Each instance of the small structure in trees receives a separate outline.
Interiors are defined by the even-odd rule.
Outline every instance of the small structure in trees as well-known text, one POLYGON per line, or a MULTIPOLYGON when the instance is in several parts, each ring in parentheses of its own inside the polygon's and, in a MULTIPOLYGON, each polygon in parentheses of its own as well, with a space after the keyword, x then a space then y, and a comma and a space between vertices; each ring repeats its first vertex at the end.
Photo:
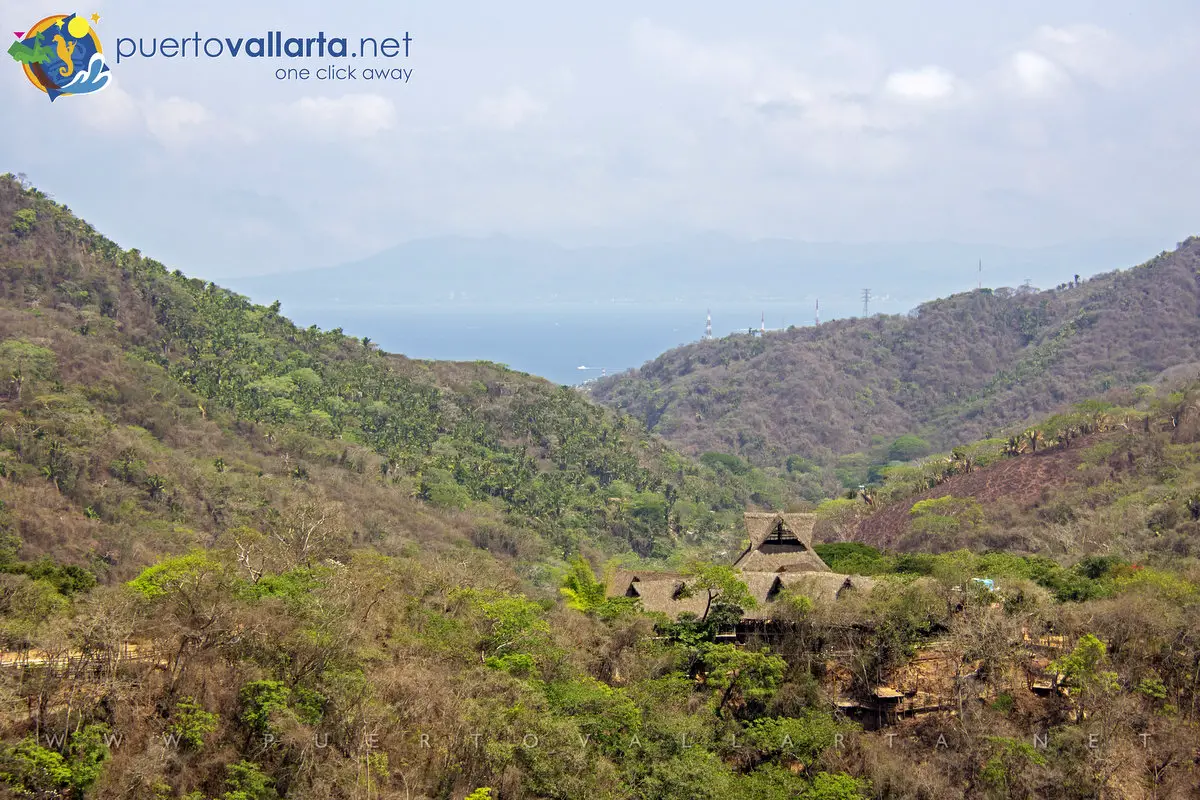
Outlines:
MULTIPOLYGON (((785 590, 804 595, 816 603, 832 602, 844 597, 846 592, 870 588, 872 581, 868 577, 834 574, 813 549, 812 531, 816 521, 815 515, 747 512, 744 517, 749 543, 729 570, 746 585, 753 607, 743 607, 743 620, 763 624, 774 618, 778 609, 776 602, 785 590)), ((662 613, 673 619, 689 613, 701 619, 714 600, 711 586, 701 586, 703 575, 646 571, 617 571, 609 582, 608 596, 638 598, 646 611, 662 613)))

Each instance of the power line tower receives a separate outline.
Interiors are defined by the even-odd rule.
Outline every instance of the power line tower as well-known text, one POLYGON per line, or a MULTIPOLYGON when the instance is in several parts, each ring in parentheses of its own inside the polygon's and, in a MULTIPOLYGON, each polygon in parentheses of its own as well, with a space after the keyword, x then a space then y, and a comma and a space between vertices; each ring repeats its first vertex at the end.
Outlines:
POLYGON ((982 261, 980 258, 978 266, 978 282, 977 289, 982 290, 982 261))
POLYGON ((815 322, 816 326, 820 326, 819 298, 817 298, 815 302, 815 322))
POLYGON ((712 339, 712 325, 711 310, 708 310, 706 324, 704 339, 712 339))
POLYGON ((871 291, 868 287, 862 290, 863 310, 863 317, 869 317, 869 305, 871 298, 871 291))

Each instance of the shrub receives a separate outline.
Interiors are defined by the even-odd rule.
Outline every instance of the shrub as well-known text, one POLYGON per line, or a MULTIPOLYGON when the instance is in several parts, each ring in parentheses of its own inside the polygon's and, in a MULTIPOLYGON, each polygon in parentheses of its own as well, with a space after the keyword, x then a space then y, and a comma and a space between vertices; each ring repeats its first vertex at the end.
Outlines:
POLYGON ((25 208, 15 212, 11 228, 12 232, 19 236, 24 236, 31 232, 37 219, 37 215, 35 209, 25 208))

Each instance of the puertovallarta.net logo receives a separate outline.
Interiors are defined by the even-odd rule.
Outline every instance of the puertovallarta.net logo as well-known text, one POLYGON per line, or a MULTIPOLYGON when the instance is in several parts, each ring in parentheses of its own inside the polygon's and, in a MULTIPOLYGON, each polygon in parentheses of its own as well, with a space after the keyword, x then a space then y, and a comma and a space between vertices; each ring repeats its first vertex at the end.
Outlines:
POLYGON ((94 29, 100 18, 97 13, 87 17, 72 13, 52 15, 43 19, 26 31, 14 31, 17 41, 13 42, 7 52, 23 69, 29 81, 53 101, 61 96, 96 93, 108 85, 111 75, 103 55, 101 43, 94 29))

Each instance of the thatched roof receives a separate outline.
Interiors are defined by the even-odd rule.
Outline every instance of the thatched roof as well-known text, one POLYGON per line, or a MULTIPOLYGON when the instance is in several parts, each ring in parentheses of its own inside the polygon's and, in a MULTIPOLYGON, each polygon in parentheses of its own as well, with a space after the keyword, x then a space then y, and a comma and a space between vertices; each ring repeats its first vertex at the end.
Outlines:
POLYGON ((870 591, 876 583, 873 579, 865 576, 853 576, 826 572, 824 573, 810 573, 783 575, 781 579, 788 590, 808 597, 815 602, 830 602, 841 598, 848 591, 870 591))
POLYGON ((750 544, 735 563, 734 567, 745 572, 828 572, 829 568, 813 550, 812 531, 816 521, 815 515, 808 514, 761 513, 747 512, 744 517, 750 544))
POLYGON ((675 620, 685 613, 690 613, 698 617, 702 616, 708 603, 708 594, 700 590, 690 597, 681 596, 681 590, 684 586, 683 580, 643 581, 634 584, 636 595, 645 611, 662 613, 675 620))
POLYGON ((755 608, 746 610, 744 617, 748 619, 766 620, 775 617, 774 604, 779 594, 785 590, 795 594, 801 594, 818 604, 832 603, 842 598, 849 591, 870 591, 874 584, 872 579, 861 576, 851 576, 826 572, 810 572, 806 573, 742 573, 743 578, 759 605, 755 608))
POLYGON ((778 523, 782 522, 786 530, 794 535, 811 550, 812 544, 812 532, 817 517, 813 514, 772 512, 744 512, 744 523, 752 546, 759 545, 773 533, 778 523))
POLYGON ((618 570, 612 574, 608 581, 606 592, 606 597, 637 596, 630 591, 635 591, 642 583, 668 580, 683 581, 682 576, 676 573, 648 571, 626 570, 618 570))
MULTIPOLYGON (((869 578, 834 574, 812 549, 812 532, 816 516, 809 514, 745 513, 745 523, 751 544, 733 565, 758 604, 758 608, 745 610, 747 619, 771 619, 774 613, 773 604, 778 593, 784 589, 794 589, 818 603, 834 602, 848 590, 859 589, 869 590, 874 582, 869 578)), ((676 573, 630 570, 619 570, 610 577, 607 588, 607 597, 637 597, 646 611, 663 613, 676 620, 684 612, 703 615, 708 596, 702 591, 691 597, 680 596, 687 579, 676 573)))

